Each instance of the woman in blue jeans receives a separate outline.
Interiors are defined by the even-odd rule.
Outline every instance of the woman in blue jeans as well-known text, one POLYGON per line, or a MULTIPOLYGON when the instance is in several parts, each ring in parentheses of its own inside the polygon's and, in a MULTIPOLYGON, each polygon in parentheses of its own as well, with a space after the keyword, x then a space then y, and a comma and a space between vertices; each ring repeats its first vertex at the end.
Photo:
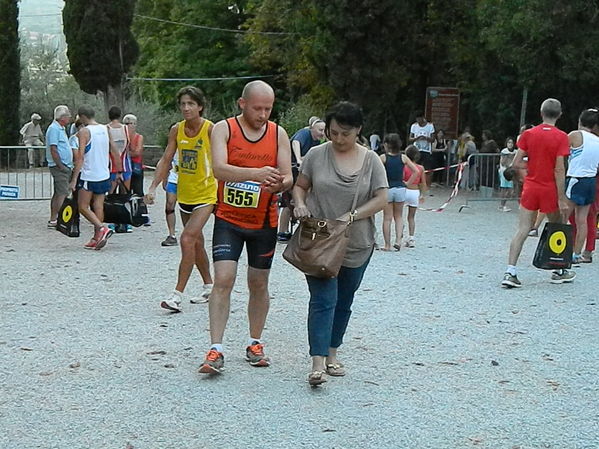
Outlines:
POLYGON ((360 285, 374 248, 375 236, 374 215, 383 209, 387 202, 388 183, 384 166, 376 153, 357 143, 363 124, 363 116, 359 107, 349 102, 341 102, 331 108, 325 118, 325 131, 330 142, 314 147, 304 157, 299 176, 293 191, 295 206, 294 213, 298 219, 310 216, 351 222, 348 248, 339 275, 334 278, 321 278, 306 276, 310 294, 308 321, 308 332, 312 369, 307 379, 311 385, 318 385, 326 381, 326 376, 345 376, 344 365, 337 359, 337 351, 341 344, 351 315, 351 307, 355 293, 360 285), (351 210, 353 197, 358 192, 356 209, 351 210))

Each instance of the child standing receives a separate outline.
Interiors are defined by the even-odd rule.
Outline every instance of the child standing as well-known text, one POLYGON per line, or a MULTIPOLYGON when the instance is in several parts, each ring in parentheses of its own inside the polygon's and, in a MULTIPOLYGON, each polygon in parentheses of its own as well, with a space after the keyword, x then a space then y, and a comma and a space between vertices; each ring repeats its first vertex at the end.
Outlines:
POLYGON ((506 139, 505 148, 501 151, 500 164, 498 169, 500 182, 501 198, 502 198, 499 210, 503 212, 510 212, 511 210, 506 204, 508 199, 513 198, 514 188, 514 184, 513 180, 508 181, 504 175, 505 170, 512 164, 515 154, 514 139, 510 137, 506 139))
POLYGON ((409 145, 405 151, 407 157, 416 164, 417 170, 413 172, 408 165, 404 165, 404 179, 406 190, 405 202, 408 207, 408 226, 409 236, 405 243, 406 246, 411 248, 415 247, 415 241, 414 237, 415 231, 415 215, 420 203, 424 200, 424 195, 427 190, 427 186, 423 166, 416 163, 421 155, 417 147, 413 145, 409 145))

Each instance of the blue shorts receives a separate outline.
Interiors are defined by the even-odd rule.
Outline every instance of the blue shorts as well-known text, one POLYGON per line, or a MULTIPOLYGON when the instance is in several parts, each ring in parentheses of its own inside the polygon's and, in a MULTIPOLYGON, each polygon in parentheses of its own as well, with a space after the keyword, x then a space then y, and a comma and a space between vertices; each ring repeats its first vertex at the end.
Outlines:
POLYGON ((176 183, 168 182, 165 189, 166 193, 177 194, 177 185, 176 183))
POLYGON ((566 181, 566 197, 579 206, 591 205, 595 201, 596 185, 596 177, 586 177, 582 178, 568 177, 566 181))
POLYGON ((406 196, 406 188, 404 187, 393 187, 388 189, 388 198, 387 202, 390 203, 396 203, 405 202, 406 196))
POLYGON ((111 184, 110 179, 105 180, 96 182, 92 181, 85 181, 80 179, 77 186, 79 189, 83 189, 91 192, 95 194, 107 194, 111 188, 111 184))
MULTIPOLYGON (((132 172, 130 171, 125 171, 127 172, 122 172, 122 177, 123 181, 128 181, 132 176, 132 172)), ((111 173, 110 176, 110 181, 112 182, 116 181, 116 179, 117 173, 111 173)))

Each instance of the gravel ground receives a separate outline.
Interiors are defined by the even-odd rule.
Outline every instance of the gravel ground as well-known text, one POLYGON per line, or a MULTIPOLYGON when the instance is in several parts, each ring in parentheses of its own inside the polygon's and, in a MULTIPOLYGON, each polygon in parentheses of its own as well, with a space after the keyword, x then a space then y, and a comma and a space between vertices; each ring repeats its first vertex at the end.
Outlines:
MULTIPOLYGON (((550 285, 547 274, 530 266, 536 240, 527 241, 520 265, 521 290, 504 290, 499 287, 517 214, 496 212, 497 203, 478 203, 458 214, 459 197, 444 213, 418 213, 417 247, 396 253, 376 252, 355 301, 354 314, 340 355, 348 370, 347 377, 331 379, 323 388, 310 389, 305 381, 309 366, 306 332, 307 287, 300 273, 282 260, 280 245, 271 278, 272 305, 264 337, 274 365, 265 369, 251 368, 242 360, 247 336, 246 304, 247 291, 243 276, 236 285, 225 343, 226 371, 221 377, 203 377, 195 372, 208 345, 207 306, 185 303, 184 314, 169 315, 157 307, 174 286, 180 250, 159 247, 166 234, 161 204, 152 208, 153 226, 113 236, 104 251, 84 251, 82 246, 91 229, 83 220, 82 238, 70 239, 46 228, 47 202, 0 202, 0 415, 2 448, 161 448, 413 448, 595 448, 599 447, 597 296, 588 286, 597 276, 597 263, 579 268, 577 280, 571 285, 550 285)), ((193 274, 188 291, 200 292, 199 275, 193 274)), ((447 192, 437 192, 430 205, 439 204, 447 192)))

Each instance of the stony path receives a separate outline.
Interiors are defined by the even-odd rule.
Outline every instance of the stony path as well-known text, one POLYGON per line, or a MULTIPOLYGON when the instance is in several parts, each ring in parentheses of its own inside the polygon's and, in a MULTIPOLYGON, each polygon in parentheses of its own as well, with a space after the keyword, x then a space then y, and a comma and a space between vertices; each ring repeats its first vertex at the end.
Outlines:
MULTIPOLYGON (((156 305, 174 286, 179 250, 158 245, 165 235, 161 204, 152 208, 154 226, 114 236, 100 253, 81 249, 85 239, 70 239, 44 228, 48 205, 44 202, 1 203, 0 210, 0 448, 9 448, 281 448, 509 448, 596 448, 599 444, 598 334, 597 265, 583 266, 574 284, 557 286, 547 283, 548 275, 529 266, 536 241, 527 242, 521 264, 522 289, 509 291, 498 288, 517 214, 496 212, 496 204, 478 203, 458 215, 456 204, 443 213, 418 213, 417 247, 396 253, 376 253, 355 302, 354 313, 341 355, 349 372, 345 378, 332 379, 321 389, 311 390, 304 381, 309 367, 306 337, 307 287, 301 275, 277 255, 271 281, 272 305, 264 337, 274 365, 266 369, 250 368, 242 359, 247 337, 246 307, 247 290, 242 277, 236 286, 225 344, 226 373, 216 378, 203 377, 195 371, 208 344, 206 305, 185 304, 184 314, 168 315, 156 305)), ((195 273, 188 290, 198 294, 200 283, 195 273)), ((84 236, 91 232, 85 223, 84 236)))

